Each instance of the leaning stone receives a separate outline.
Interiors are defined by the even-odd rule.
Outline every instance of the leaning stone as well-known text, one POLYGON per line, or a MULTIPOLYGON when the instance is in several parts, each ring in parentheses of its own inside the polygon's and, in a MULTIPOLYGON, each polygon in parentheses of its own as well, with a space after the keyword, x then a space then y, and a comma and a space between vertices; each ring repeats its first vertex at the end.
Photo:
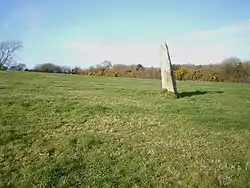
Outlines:
POLYGON ((176 95, 178 94, 176 82, 174 75, 173 69, 172 67, 170 55, 168 47, 166 43, 165 42, 165 46, 161 45, 161 72, 162 84, 162 88, 164 91, 166 90, 175 94, 176 95))

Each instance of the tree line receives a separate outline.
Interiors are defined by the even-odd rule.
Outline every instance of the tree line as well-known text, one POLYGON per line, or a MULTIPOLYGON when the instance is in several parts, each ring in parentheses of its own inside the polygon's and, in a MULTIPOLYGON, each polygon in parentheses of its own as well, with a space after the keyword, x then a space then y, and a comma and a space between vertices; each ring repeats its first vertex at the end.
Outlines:
MULTIPOLYGON (((15 52, 22 48, 22 43, 15 41, 9 41, 7 42, 0 42, 0 69, 3 70, 28 71, 54 73, 75 74, 93 76, 102 76, 123 77, 146 78, 160 79, 160 68, 150 67, 145 67, 141 64, 128 65, 120 64, 114 64, 113 66, 111 62, 106 60, 99 64, 86 69, 79 67, 74 67, 62 66, 51 63, 45 63, 36 65, 35 67, 29 70, 27 69, 25 64, 21 63, 16 63, 14 56, 15 52)), ((239 58, 233 57, 226 59, 220 63, 207 65, 180 64, 174 64, 173 66, 174 74, 177 80, 183 81, 188 80, 196 81, 235 82, 246 82, 250 83, 250 61, 241 61, 239 58)))
MULTIPOLYGON (((203 81, 226 82, 234 82, 236 83, 241 82, 250 83, 250 61, 243 62, 237 58, 229 58, 218 64, 203 65, 181 64, 180 65, 174 64, 173 66, 174 74, 177 80, 183 81, 187 80, 198 81, 203 81)), ((117 64, 112 65, 110 61, 105 61, 97 65, 86 69, 78 67, 71 68, 66 66, 61 66, 54 64, 50 63, 46 63, 35 66, 35 68, 29 71, 41 72, 56 73, 75 74, 93 76, 99 76, 122 77, 147 78, 160 79, 161 73, 160 68, 149 67, 145 67, 140 64, 131 65, 117 64)))

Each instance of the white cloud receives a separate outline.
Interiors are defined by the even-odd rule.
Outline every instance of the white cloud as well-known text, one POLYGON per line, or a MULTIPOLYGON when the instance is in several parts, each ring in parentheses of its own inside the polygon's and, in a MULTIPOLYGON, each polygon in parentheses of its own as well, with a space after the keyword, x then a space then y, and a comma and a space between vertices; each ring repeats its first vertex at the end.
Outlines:
MULTIPOLYGON (((225 58, 233 56, 237 56, 241 58, 250 58, 250 51, 249 47, 250 41, 250 36, 247 34, 250 33, 250 20, 237 23, 212 30, 204 31, 199 31, 176 38, 173 38, 168 41, 173 63, 187 63, 202 64, 215 63, 219 62, 225 58)), ((101 42, 86 40, 77 40, 69 42, 68 47, 71 52, 79 62, 78 65, 93 65, 105 60, 109 60, 116 64, 116 63, 133 64, 140 63, 146 66, 159 66, 159 53, 160 43, 159 41, 143 44, 135 41, 134 43, 126 44, 118 43, 102 44, 101 42)))
POLYGON ((157 59, 159 51, 159 45, 155 45, 149 44, 150 45, 132 44, 103 44, 99 43, 77 42, 73 42, 68 46, 74 51, 74 55, 80 55, 81 53, 81 57, 84 57, 84 62, 86 62, 87 61, 93 65, 101 62, 105 60, 109 60, 114 64, 136 64, 141 63, 145 65, 149 66, 153 64, 157 64, 157 59))
POLYGON ((235 38, 233 37, 238 37, 243 35, 245 36, 249 33, 250 29, 250 20, 246 20, 244 21, 238 22, 234 24, 229 25, 212 30, 200 31, 195 32, 190 35, 190 39, 197 40, 209 40, 224 39, 228 39, 228 37, 235 38))

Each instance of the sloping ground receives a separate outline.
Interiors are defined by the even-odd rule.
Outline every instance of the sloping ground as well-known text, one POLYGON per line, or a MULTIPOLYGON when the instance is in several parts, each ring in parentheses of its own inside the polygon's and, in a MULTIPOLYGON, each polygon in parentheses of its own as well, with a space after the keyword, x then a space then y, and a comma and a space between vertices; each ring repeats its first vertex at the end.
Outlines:
POLYGON ((175 187, 248 187, 250 182, 250 85, 242 84, 191 82, 177 82, 179 91, 185 91, 180 99, 169 99, 160 93, 160 80, 148 80, 124 78, 87 77, 76 75, 43 74, 20 72, 0 72, 0 94, 1 98, 0 109, 0 186, 9 184, 15 187, 175 187))

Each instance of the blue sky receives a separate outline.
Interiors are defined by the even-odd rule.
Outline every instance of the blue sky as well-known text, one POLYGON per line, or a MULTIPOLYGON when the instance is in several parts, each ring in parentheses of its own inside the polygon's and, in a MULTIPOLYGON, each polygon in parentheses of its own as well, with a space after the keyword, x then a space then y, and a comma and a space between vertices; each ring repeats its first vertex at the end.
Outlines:
POLYGON ((30 67, 40 63, 49 62, 62 65, 87 67, 101 62, 105 60, 109 60, 114 64, 120 63, 131 64, 135 64, 140 63, 146 66, 159 66, 159 50, 160 44, 166 41, 169 45, 172 58, 174 63, 192 63, 199 64, 216 63, 228 57, 235 56, 245 59, 250 59, 250 17, 249 13, 250 7, 250 0, 244 0, 150 0, 98 0, 87 1, 85 0, 7 0, 0 3, 0 40, 7 40, 12 39, 21 40, 25 47, 20 51, 19 60, 25 63, 30 67))

